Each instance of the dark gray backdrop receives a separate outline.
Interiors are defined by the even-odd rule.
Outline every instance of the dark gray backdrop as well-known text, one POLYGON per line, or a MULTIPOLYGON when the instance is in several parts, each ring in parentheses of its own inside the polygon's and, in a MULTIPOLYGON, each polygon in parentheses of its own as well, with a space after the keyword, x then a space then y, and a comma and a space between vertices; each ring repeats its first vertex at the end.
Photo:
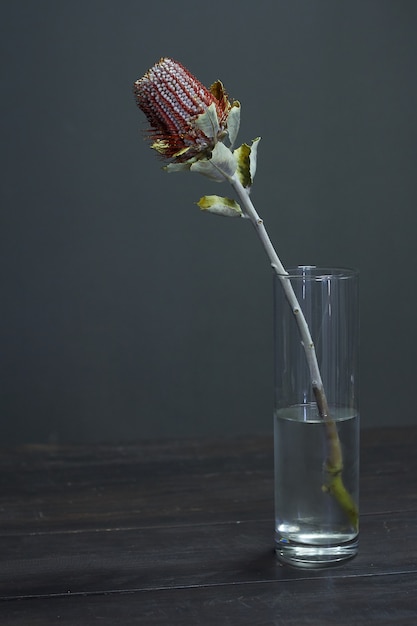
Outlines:
POLYGON ((361 402, 363 426, 415 422, 416 272, 417 7, 415 0, 289 0, 224 2, 109 0, 2 0, 0 18, 3 77, 1 84, 2 141, 0 387, 1 442, 129 441, 148 436, 242 433, 272 430, 272 310, 271 271, 249 223, 203 215, 194 204, 204 193, 228 193, 198 175, 167 175, 142 138, 143 117, 133 101, 130 85, 164 54, 180 60, 207 85, 221 77, 232 97, 242 100, 242 142, 262 135, 253 197, 284 262, 354 266, 361 271, 361 402))

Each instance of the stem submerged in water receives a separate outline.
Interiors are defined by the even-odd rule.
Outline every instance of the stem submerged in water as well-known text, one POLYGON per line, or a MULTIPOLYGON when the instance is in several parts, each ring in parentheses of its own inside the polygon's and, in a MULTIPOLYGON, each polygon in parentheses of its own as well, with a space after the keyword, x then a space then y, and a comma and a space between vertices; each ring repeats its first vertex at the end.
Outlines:
POLYGON ((342 476, 343 468, 343 457, 340 440, 335 421, 331 418, 328 407, 326 395, 325 396, 324 388, 318 389, 313 386, 313 390, 319 414, 323 421, 326 430, 327 444, 327 457, 326 464, 327 482, 323 486, 323 490, 331 494, 338 502, 341 507, 345 512, 353 528, 357 531, 359 527, 359 516, 358 507, 344 485, 342 476))

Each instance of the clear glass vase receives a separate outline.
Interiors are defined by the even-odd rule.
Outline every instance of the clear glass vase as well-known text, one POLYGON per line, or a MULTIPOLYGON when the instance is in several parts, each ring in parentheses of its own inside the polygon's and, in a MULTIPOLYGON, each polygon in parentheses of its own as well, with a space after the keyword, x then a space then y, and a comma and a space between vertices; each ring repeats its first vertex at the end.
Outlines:
POLYGON ((288 276, 274 276, 275 396, 274 418, 275 490, 275 545, 277 556, 282 562, 303 567, 321 567, 339 563, 354 556, 358 548, 359 448, 358 365, 359 326, 358 321, 358 273, 353 270, 304 266, 288 269, 288 276), (314 344, 315 356, 323 385, 325 401, 319 400, 301 336, 298 315, 288 300, 288 284, 282 281, 291 281, 290 291, 295 295, 309 329, 314 344))

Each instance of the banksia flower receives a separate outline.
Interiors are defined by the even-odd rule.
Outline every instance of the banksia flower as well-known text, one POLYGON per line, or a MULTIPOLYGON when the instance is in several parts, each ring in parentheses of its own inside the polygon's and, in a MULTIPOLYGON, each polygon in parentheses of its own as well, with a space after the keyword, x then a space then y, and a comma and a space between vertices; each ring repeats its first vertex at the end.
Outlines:
POLYGON ((244 143, 235 150, 234 143, 239 129, 240 115, 240 105, 238 101, 230 102, 221 82, 217 81, 208 89, 201 83, 181 64, 165 56, 133 84, 137 104, 146 116, 150 125, 150 136, 153 141, 152 147, 163 157, 170 161, 164 169, 169 172, 188 170, 205 176, 217 182, 230 184, 240 202, 230 198, 213 195, 202 196, 197 204, 202 211, 228 217, 243 217, 250 220, 256 231, 272 266, 282 284, 287 300, 295 315, 310 372, 311 381, 319 413, 327 430, 328 455, 325 466, 330 480, 324 485, 325 491, 333 495, 345 512, 353 527, 357 528, 358 516, 357 507, 342 482, 343 457, 336 426, 328 412, 328 404, 310 330, 285 269, 273 246, 265 227, 252 202, 250 193, 256 171, 257 153, 260 137, 255 138, 250 145, 244 143))
POLYGON ((238 102, 230 103, 221 82, 217 81, 208 89, 200 82, 181 64, 169 58, 162 58, 140 79, 134 83, 134 94, 138 105, 145 114, 150 124, 150 136, 153 141, 152 147, 158 151, 165 158, 172 159, 172 163, 182 163, 208 157, 218 141, 223 141, 227 136, 233 144, 239 125, 239 110, 240 106, 238 102))

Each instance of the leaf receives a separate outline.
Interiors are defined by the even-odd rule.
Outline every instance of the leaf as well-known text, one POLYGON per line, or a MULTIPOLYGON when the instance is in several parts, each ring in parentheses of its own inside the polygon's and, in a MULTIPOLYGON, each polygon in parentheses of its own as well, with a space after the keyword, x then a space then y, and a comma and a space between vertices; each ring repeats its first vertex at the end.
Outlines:
POLYGON ((224 88, 223 84, 220 80, 216 80, 210 87, 210 91, 215 98, 219 101, 223 110, 227 110, 230 105, 227 94, 224 88))
POLYGON ((240 119, 241 107, 239 101, 234 101, 231 109, 228 115, 227 124, 227 128, 230 142, 232 147, 235 142, 239 131, 240 123, 240 119))
POLYGON ((202 131, 207 138, 216 138, 220 130, 216 107, 213 101, 205 112, 199 115, 193 123, 197 126, 198 129, 202 131))
POLYGON ((225 178, 223 174, 216 168, 212 165, 211 160, 206 159, 202 159, 197 161, 191 165, 190 170, 193 172, 199 173, 203 175, 216 182, 225 182, 225 178))
POLYGON ((239 148, 235 149, 233 153, 235 156, 237 164, 237 173, 242 184, 246 188, 250 188, 253 182, 256 171, 257 157, 257 149, 260 138, 256 138, 252 143, 252 145, 242 144, 239 148))
POLYGON ((208 196, 204 196, 199 200, 198 205, 202 211, 207 211, 214 214, 229 217, 242 217, 242 212, 240 206, 235 200, 215 195, 210 195, 208 196))
POLYGON ((238 148, 234 152, 237 164, 237 173, 241 183, 242 183, 243 187, 247 188, 251 186, 250 165, 250 155, 251 149, 248 145, 244 143, 238 148))
POLYGON ((256 173, 257 163, 257 150, 259 142, 261 138, 257 136, 257 138, 253 140, 251 148, 250 157, 250 170, 251 184, 252 184, 256 173))
POLYGON ((156 140, 151 146, 151 148, 155 150, 162 155, 164 155, 169 148, 170 146, 169 142, 165 140, 156 140))
POLYGON ((167 165, 162 168, 167 172, 172 173, 185 171, 189 171, 191 167, 192 162, 191 160, 183 163, 170 163, 167 165))
POLYGON ((191 171, 202 174, 217 182, 223 182, 232 177, 236 170, 236 161, 234 156, 230 149, 221 142, 217 142, 212 152, 210 159, 202 159, 197 161, 191 165, 191 171))

